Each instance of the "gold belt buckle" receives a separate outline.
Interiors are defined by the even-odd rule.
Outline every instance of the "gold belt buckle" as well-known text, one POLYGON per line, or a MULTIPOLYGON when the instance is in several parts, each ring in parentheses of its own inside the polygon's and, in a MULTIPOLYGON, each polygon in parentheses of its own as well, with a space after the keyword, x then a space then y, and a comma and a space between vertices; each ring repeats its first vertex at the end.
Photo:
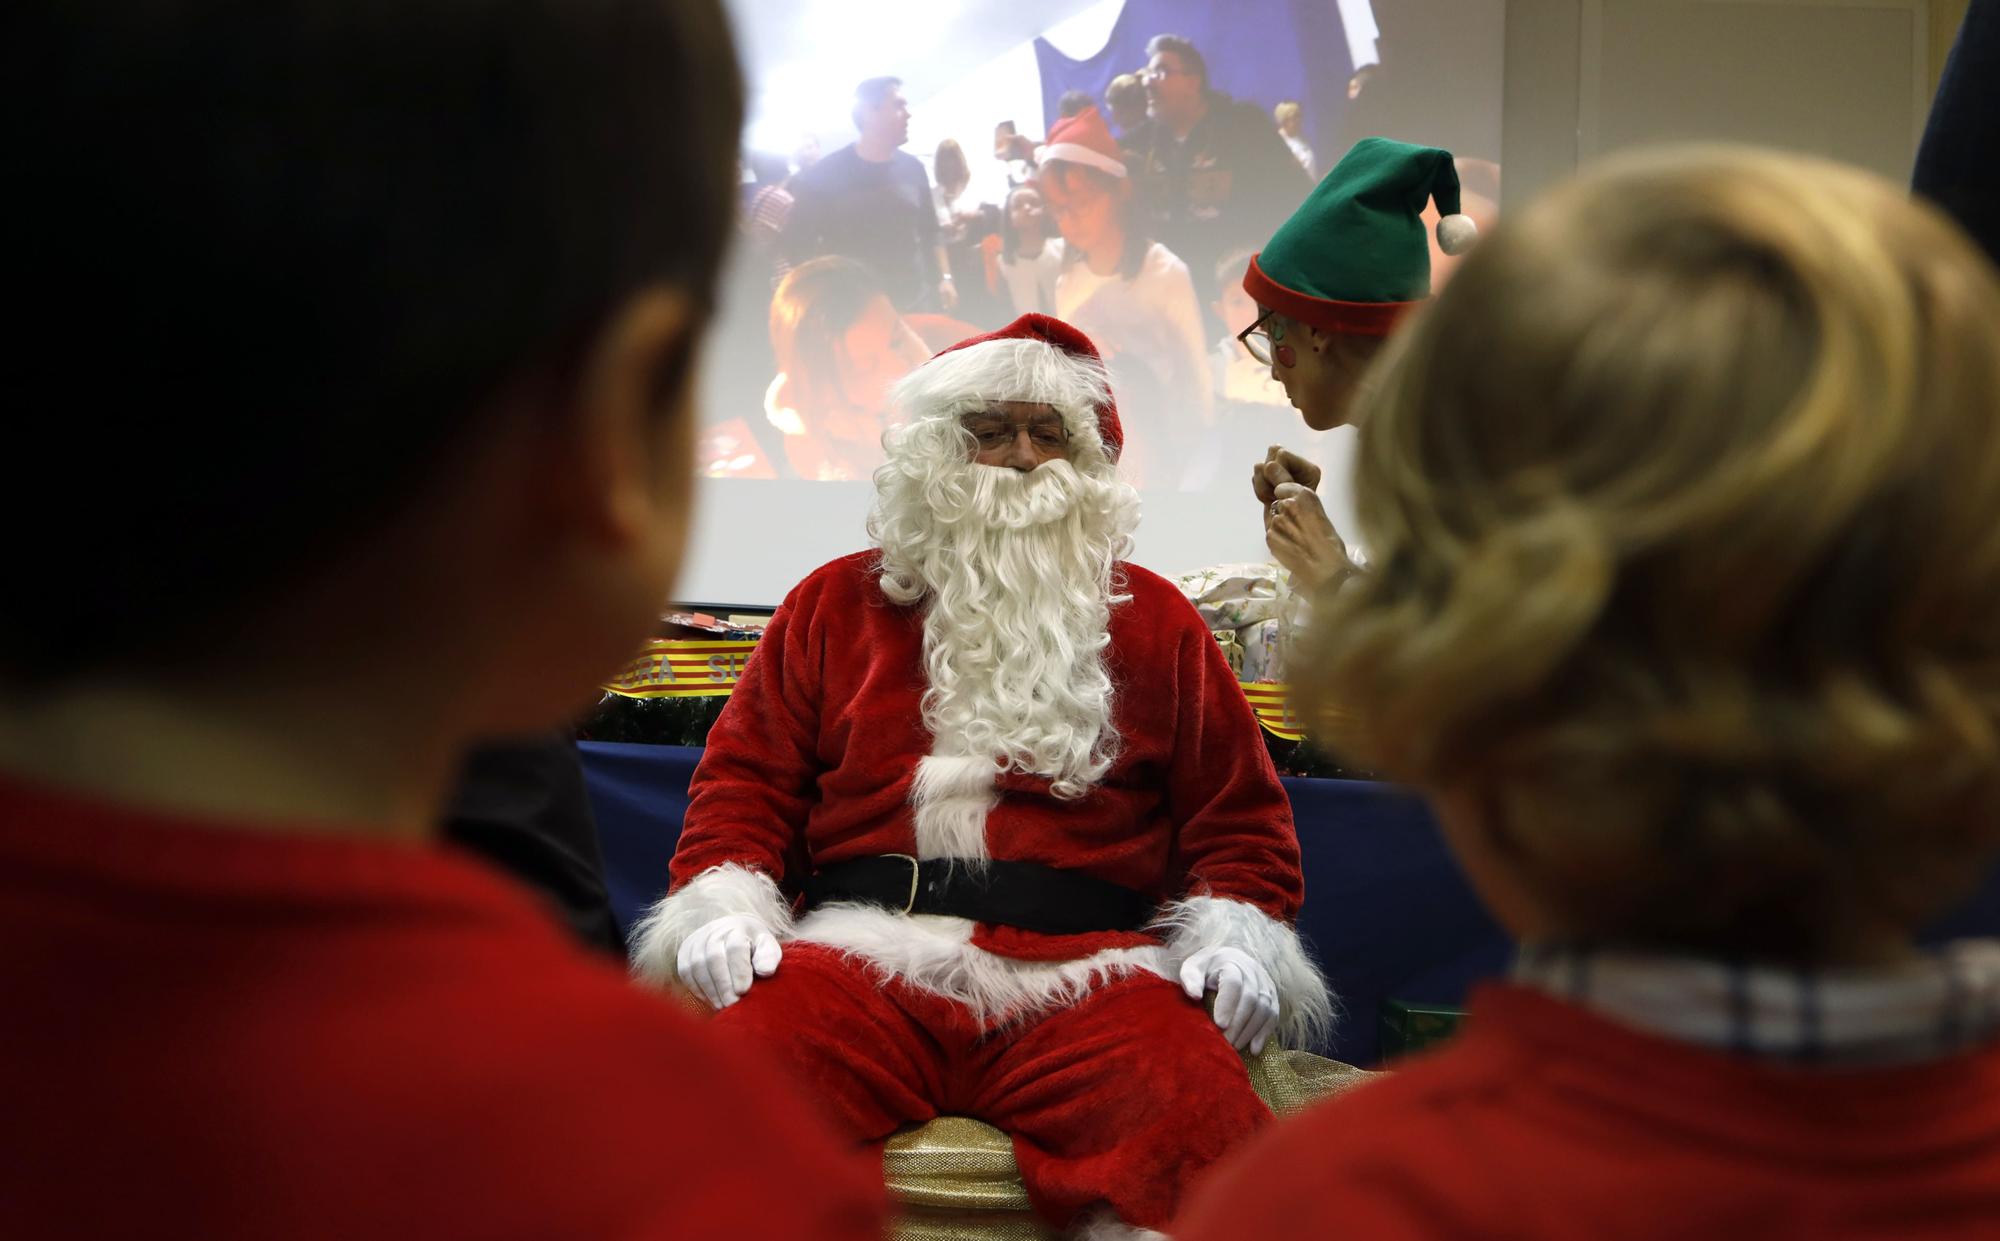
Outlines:
POLYGON ((912 914, 920 885, 920 866, 917 857, 908 854, 894 853, 881 856, 897 858, 910 864, 910 885, 909 892, 901 912, 905 914, 912 914))

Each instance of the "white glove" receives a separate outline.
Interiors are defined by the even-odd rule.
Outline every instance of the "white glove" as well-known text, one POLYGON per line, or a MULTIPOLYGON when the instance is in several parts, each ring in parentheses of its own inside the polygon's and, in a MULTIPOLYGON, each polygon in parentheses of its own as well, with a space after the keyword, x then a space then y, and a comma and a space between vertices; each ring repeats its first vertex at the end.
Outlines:
POLYGON ((1269 971, 1247 952, 1233 947, 1221 946, 1202 949, 1187 958, 1181 969, 1181 983, 1189 998, 1199 1003, 1208 990, 1217 993, 1212 1017, 1234 1048, 1258 1054, 1277 1025, 1280 1007, 1275 983, 1269 971))
POLYGON ((680 946, 677 961, 677 976, 718 1010, 734 1003, 746 993, 756 977, 769 977, 778 967, 782 952, 778 939, 761 919, 745 915, 728 915, 699 926, 680 946))

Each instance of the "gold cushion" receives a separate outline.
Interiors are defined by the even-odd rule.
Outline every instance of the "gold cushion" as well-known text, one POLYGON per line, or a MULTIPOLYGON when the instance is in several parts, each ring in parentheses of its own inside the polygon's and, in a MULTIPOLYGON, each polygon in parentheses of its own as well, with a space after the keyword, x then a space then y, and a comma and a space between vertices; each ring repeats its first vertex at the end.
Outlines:
MULTIPOLYGON (((887 1141, 884 1152, 884 1178, 900 1215, 891 1235, 899 1241, 1043 1241, 1054 1236, 1034 1215, 1014 1161, 1011 1139, 995 1127, 969 1117, 945 1116, 898 1132, 887 1141)), ((1306 1052, 1281 1049, 1272 1044, 1259 1056, 1244 1058, 1255 1091, 1277 1115, 1283 1115, 1366 1080, 1371 1072, 1306 1052)))
POLYGON ((1029 1210, 1029 1200, 1016 1166, 1011 1140, 999 1129, 970 1117, 946 1115, 921 1125, 907 1128, 888 1139, 884 1153, 885 1183, 897 1203, 923 1207, 986 1211, 1029 1210))

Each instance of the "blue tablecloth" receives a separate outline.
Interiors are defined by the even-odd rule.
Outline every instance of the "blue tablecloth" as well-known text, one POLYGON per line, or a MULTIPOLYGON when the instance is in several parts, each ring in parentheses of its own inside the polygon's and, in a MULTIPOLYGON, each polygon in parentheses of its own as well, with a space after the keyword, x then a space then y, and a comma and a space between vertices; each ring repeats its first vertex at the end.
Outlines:
MULTIPOLYGON (((1445 849, 1423 802, 1394 786, 1360 781, 1287 779, 1284 783, 1293 803, 1304 862, 1307 897, 1299 922, 1342 1002, 1342 1017, 1328 1055, 1367 1066, 1380 1056, 1380 1006, 1388 999, 1457 1006, 1472 983, 1505 970, 1511 945, 1476 901, 1445 849)), ((586 743, 581 746, 615 910, 626 926, 667 886, 667 866, 679 834, 698 748, 586 743)), ((1930 939, 2000 934, 2000 871, 1976 897, 1933 929, 1930 939)))

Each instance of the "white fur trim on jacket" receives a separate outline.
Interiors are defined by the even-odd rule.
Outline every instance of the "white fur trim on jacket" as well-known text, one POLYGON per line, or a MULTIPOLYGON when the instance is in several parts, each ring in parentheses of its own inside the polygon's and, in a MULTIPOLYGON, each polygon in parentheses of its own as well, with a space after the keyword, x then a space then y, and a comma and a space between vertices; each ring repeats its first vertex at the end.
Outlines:
POLYGON ((697 929, 711 921, 729 915, 747 915, 763 921, 780 940, 786 938, 792 925, 791 911, 773 879, 761 872, 731 862, 706 870, 653 905, 630 934, 632 974, 641 981, 661 987, 677 980, 677 957, 682 942, 697 929))
POLYGON ((1068 1241, 1171 1241, 1169 1234, 1125 1223, 1108 1208, 1103 1208, 1076 1221, 1065 1235, 1068 1241))
POLYGON ((1310 1048, 1322 1045, 1332 1029, 1335 1002, 1321 973, 1306 952, 1294 928, 1276 920, 1252 904, 1231 899, 1196 895, 1165 905, 1152 928, 1165 934, 1172 967, 1177 971, 1181 962, 1204 947, 1229 946, 1244 950, 1266 967, 1276 984, 1280 1002, 1279 1038, 1285 1046, 1310 1048))
POLYGON ((936 915, 906 915, 859 904, 832 904, 815 909, 796 924, 792 939, 829 946, 858 956, 905 984, 962 1004, 984 1025, 1025 1017, 1077 1000, 1099 986, 1135 972, 1146 972, 1171 979, 1167 949, 1159 946, 1108 949, 1078 960, 1057 962, 1020 961, 990 953, 969 943, 975 925, 970 920, 936 915))
POLYGON ((935 752, 919 760, 910 798, 914 813, 914 830, 917 856, 924 859, 945 858, 966 860, 976 868, 990 859, 985 832, 987 818, 998 801, 996 761, 989 757, 974 755, 951 755, 935 752))

